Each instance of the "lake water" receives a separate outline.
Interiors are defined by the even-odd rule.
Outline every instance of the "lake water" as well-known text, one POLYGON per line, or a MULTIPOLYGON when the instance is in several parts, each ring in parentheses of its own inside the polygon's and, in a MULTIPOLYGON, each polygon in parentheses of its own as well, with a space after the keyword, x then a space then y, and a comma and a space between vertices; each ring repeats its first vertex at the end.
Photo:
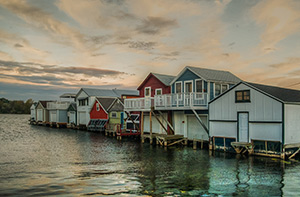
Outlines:
POLYGON ((161 147, 151 146, 147 143, 143 144, 137 141, 126 139, 121 142, 98 133, 66 129, 54 129, 45 127, 28 125, 29 115, 0 115, 0 196, 58 195, 69 196, 90 195, 101 196, 105 195, 126 196, 183 196, 187 195, 212 196, 300 196, 300 163, 283 162, 277 159, 258 157, 252 157, 248 158, 230 154, 220 153, 209 154, 208 150, 194 150, 190 147, 177 147, 165 149, 161 147))

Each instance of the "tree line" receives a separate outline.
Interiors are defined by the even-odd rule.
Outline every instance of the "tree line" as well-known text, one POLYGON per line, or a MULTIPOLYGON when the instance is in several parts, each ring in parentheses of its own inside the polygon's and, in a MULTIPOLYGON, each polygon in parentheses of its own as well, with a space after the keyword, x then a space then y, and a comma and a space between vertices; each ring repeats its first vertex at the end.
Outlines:
POLYGON ((28 99, 26 102, 22 101, 9 101, 8 99, 4 98, 0 98, 0 114, 30 114, 30 108, 33 102, 33 100, 32 99, 28 99))

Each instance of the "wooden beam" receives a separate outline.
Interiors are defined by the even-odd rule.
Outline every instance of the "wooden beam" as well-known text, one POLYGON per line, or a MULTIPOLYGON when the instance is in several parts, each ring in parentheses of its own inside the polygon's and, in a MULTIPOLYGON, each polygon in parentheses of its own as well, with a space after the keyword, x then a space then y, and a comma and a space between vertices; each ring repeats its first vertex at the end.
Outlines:
POLYGON ((197 113, 194 109, 191 109, 195 115, 200 124, 204 129, 209 136, 209 131, 205 124, 203 123, 201 119, 197 113))
POLYGON ((289 157, 289 159, 293 158, 300 150, 300 147, 298 150, 289 157))
POLYGON ((134 121, 131 117, 130 112, 129 114, 126 110, 125 112, 130 120, 131 120, 137 129, 138 131, 139 129, 139 127, 134 121))
POLYGON ((150 135, 152 138, 152 108, 149 115, 150 126, 149 124, 150 128, 150 135))
POLYGON ((161 121, 156 114, 152 111, 153 114, 158 121, 159 123, 166 132, 168 134, 169 134, 168 130, 167 130, 161 121))
POLYGON ((161 116, 166 123, 167 121, 167 123, 169 127, 172 131, 173 132, 169 134, 173 134, 174 136, 175 131, 173 127, 169 121, 165 119, 162 112, 160 111, 158 111, 161 116))
POLYGON ((144 133, 144 113, 142 110, 141 115, 141 126, 140 124, 141 128, 140 127, 141 130, 141 135, 145 134, 144 133))

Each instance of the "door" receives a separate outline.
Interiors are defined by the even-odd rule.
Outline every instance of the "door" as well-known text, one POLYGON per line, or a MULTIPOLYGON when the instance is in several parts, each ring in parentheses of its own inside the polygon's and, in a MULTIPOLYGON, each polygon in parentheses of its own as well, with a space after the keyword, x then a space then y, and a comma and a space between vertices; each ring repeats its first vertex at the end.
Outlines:
POLYGON ((57 122, 57 112, 55 111, 50 111, 50 122, 57 122))
POLYGON ((248 118, 249 114, 247 113, 238 113, 238 142, 249 142, 249 116, 248 118))
POLYGON ((85 125, 86 123, 86 113, 84 112, 79 112, 79 124, 81 125, 85 125))
POLYGON ((193 82, 191 81, 187 81, 183 84, 185 84, 184 89, 184 93, 185 91, 184 96, 184 105, 186 106, 190 106, 191 104, 191 97, 190 99, 191 95, 189 94, 193 92, 193 82))

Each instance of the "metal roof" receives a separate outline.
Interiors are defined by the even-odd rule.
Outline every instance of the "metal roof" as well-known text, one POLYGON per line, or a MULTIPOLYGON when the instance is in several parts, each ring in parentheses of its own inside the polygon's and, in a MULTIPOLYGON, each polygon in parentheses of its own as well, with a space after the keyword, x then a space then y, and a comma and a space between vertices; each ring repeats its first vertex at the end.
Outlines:
POLYGON ((166 75, 154 73, 152 73, 154 76, 164 84, 167 86, 171 86, 170 85, 172 81, 175 77, 176 76, 166 75))
POLYGON ((289 89, 278 87, 265 85, 253 83, 245 82, 245 84, 249 84, 249 85, 262 91, 284 102, 291 103, 296 102, 294 103, 300 102, 300 92, 299 90, 289 89))
POLYGON ((82 88, 82 89, 88 96, 105 97, 111 97, 115 98, 120 97, 123 95, 131 95, 138 96, 139 94, 139 92, 135 90, 131 90, 117 89, 96 89, 86 88, 82 88))
POLYGON ((61 98, 76 98, 76 94, 74 93, 64 93, 64 94, 59 97, 61 98))
POLYGON ((190 70, 196 74, 200 77, 206 80, 211 81, 231 82, 236 83, 238 83, 242 80, 240 79, 228 71, 215 70, 211 69, 202 68, 196 67, 187 66, 186 68, 190 70))
POLYGON ((110 110, 109 109, 109 108, 115 100, 115 98, 101 98, 97 97, 97 100, 100 102, 102 106, 105 110, 106 111, 110 110))

